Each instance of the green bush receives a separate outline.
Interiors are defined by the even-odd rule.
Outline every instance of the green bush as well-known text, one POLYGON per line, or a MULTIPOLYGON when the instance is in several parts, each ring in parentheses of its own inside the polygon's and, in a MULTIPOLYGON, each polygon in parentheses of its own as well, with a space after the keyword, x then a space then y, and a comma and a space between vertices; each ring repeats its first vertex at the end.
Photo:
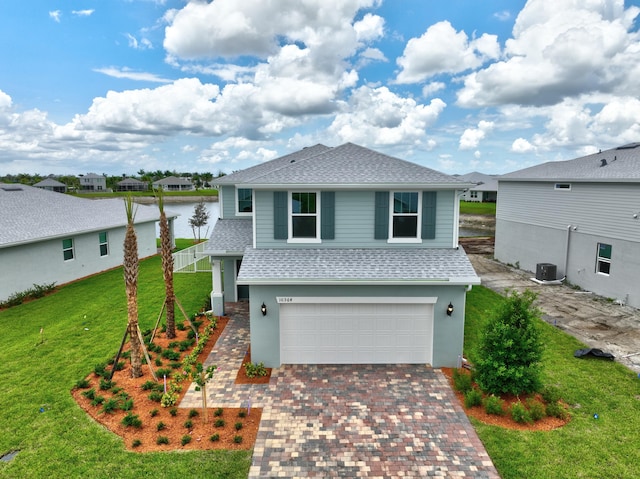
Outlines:
POLYGON ((141 440, 137 439, 134 439, 132 442, 132 448, 136 448, 143 444, 142 443, 141 440))
POLYGON ((481 391, 476 388, 472 388, 464 394, 464 402, 465 408, 471 408, 475 406, 478 406, 482 404, 482 395, 481 391))
POLYGON ((237 444, 241 444, 243 440, 242 436, 240 435, 235 435, 233 441, 237 444))
POLYGON ((138 416, 130 412, 122 419, 121 423, 126 427, 132 427, 139 428, 142 426, 142 422, 138 416))
POLYGON ((188 417, 191 418, 199 416, 199 411, 195 409, 190 409, 189 414, 188 412, 188 417))
POLYGON ((485 398, 484 403, 485 410, 487 414, 496 415, 505 415, 504 406, 504 401, 499 397, 494 395, 490 395, 485 398))
POLYGON ((191 429, 193 426, 193 421, 190 419, 188 419, 188 420, 184 422, 183 426, 188 429, 191 429))
POLYGON ((512 419, 516 422, 522 424, 526 423, 529 424, 533 422, 533 421, 529 412, 525 406, 522 402, 518 401, 511 406, 510 410, 512 419))
POLYGON ((546 404, 553 403, 559 401, 561 397, 560 389, 554 386, 546 386, 541 390, 541 395, 546 404))
POLYGON ((183 435, 181 439, 181 445, 184 446, 189 443, 190 443, 192 438, 191 437, 190 435, 183 435))
POLYGON ((75 388, 78 389, 85 389, 89 388, 90 384, 90 383, 86 378, 84 379, 78 380, 75 385, 75 388))
POLYGON ((460 369, 454 369, 452 375, 453 382, 455 390, 465 394, 472 389, 472 378, 470 374, 459 370, 460 369))
POLYGON ((159 391, 152 391, 148 396, 148 398, 152 401, 157 402, 161 402, 163 395, 163 393, 159 391))
POLYGON ((222 416, 223 412, 223 408, 217 408, 214 412, 214 416, 217 417, 218 417, 222 416))
POLYGON ((244 365, 246 374, 248 378, 262 377, 267 376, 268 372, 263 363, 261 362, 259 363, 245 363, 244 365))
POLYGON ((102 404, 102 412, 107 414, 112 413, 118 408, 118 400, 114 398, 111 398, 107 400, 102 404))
POLYGON ((174 407, 172 407, 169 411, 170 415, 173 417, 175 417, 177 415, 178 411, 178 409, 174 407))
POLYGON ((224 427, 226 423, 224 420, 225 419, 218 419, 214 422, 214 426, 217 427, 224 427))
POLYGON ((164 436, 159 436, 156 440, 156 444, 160 445, 165 444, 169 444, 169 440, 168 437, 164 436))
POLYGON ((568 415, 568 411, 562 405, 559 401, 555 401, 557 402, 552 402, 547 404, 546 408, 546 412, 547 416, 552 417, 558 418, 563 420, 567 419, 568 415))
POLYGON ((101 377, 99 386, 101 390, 107 390, 112 389, 115 384, 115 382, 111 380, 107 380, 101 377))
POLYGON ((161 421, 159 422, 158 422, 156 426, 156 430, 159 431, 164 430, 166 427, 165 423, 161 421))
POLYGON ((159 410, 157 409, 152 409, 150 412, 150 416, 153 417, 157 416, 159 414, 159 410))
POLYGON ((120 405, 120 409, 123 411, 129 411, 132 409, 133 409, 134 404, 134 400, 132 399, 124 399, 120 405))
POLYGON ((210 437, 210 441, 213 442, 219 441, 220 437, 221 436, 217 433, 216 433, 211 436, 210 437))
POLYGON ((482 330, 480 344, 475 356, 475 379, 483 391, 494 394, 510 393, 516 395, 538 391, 541 387, 541 363, 543 347, 537 322, 541 316, 539 310, 532 305, 537 295, 528 290, 522 293, 513 292, 504 300, 482 330))
POLYGON ((155 381, 147 380, 146 382, 142 384, 141 389, 144 390, 155 390, 157 384, 155 381))
POLYGON ((90 400, 96 399, 95 398, 95 392, 96 394, 95 388, 92 388, 88 390, 81 393, 83 396, 90 400))
POLYGON ((546 409, 544 405, 539 401, 533 398, 527 398, 526 405, 529 411, 531 418, 534 422, 543 419, 546 415, 546 409))
POLYGON ((243 418, 245 418, 247 415, 247 411, 245 410, 240 410, 238 413, 238 417, 243 418))
POLYGON ((95 395, 91 403, 92 406, 97 406, 102 404, 105 400, 105 399, 103 396, 99 395, 95 395))
POLYGON ((236 422, 234 426, 234 429, 235 427, 236 431, 238 431, 243 428, 243 426, 242 422, 236 422))

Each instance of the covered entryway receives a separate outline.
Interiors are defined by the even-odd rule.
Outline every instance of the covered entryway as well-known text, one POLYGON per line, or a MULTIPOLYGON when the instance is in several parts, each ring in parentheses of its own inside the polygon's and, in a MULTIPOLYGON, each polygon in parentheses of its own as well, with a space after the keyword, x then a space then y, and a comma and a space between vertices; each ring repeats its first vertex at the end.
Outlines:
POLYGON ((436 298, 278 298, 280 305, 280 359, 282 364, 430 364, 432 360, 433 324, 433 304, 436 298))

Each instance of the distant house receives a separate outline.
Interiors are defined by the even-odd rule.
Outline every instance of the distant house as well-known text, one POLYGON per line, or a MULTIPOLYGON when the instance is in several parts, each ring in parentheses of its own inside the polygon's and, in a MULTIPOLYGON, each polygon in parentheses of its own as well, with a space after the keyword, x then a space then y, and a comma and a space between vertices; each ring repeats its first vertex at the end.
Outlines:
POLYGON ((45 190, 50 191, 61 193, 66 193, 67 189, 66 185, 52 178, 47 178, 33 185, 34 187, 45 190))
POLYGON ((319 144, 217 179, 221 213, 204 253, 210 254, 213 268, 212 308, 221 315, 225 303, 249 299, 252 360, 274 368, 282 364, 332 364, 408 363, 455 366, 462 352, 466 290, 480 281, 463 249, 458 246, 459 194, 471 185, 437 171, 349 143, 332 148, 319 144))
POLYGON ((117 191, 148 191, 148 183, 138 180, 134 178, 126 178, 117 183, 117 191))
MULTIPOLYGON (((36 284, 65 283, 121 265, 123 260, 123 243, 127 221, 124 202, 122 198, 93 200, 67 195, 63 195, 24 185, 0 183, 0 270, 0 300, 6 300, 11 294, 24 291, 36 284)), ((160 219, 157 206, 136 205, 135 226, 140 258, 156 254, 156 222, 160 219)))
POLYGON ((172 176, 153 182, 153 189, 162 189, 165 191, 190 191, 195 189, 194 185, 189 179, 172 176))
POLYGON ((88 174, 79 176, 80 190, 82 192, 107 192, 106 181, 106 177, 102 175, 93 174, 92 172, 88 174))
POLYGON ((495 257, 504 263, 517 264, 523 269, 537 273, 538 279, 559 279, 565 277, 567 282, 600 295, 618 300, 640 309, 640 283, 637 278, 640 267, 640 142, 627 145, 571 160, 549 162, 498 177, 500 196, 497 204, 495 246, 495 257))
POLYGON ((497 198, 498 186, 497 176, 489 175, 477 172, 474 172, 458 176, 459 179, 468 182, 476 184, 467 190, 462 196, 461 199, 465 201, 476 202, 496 202, 497 198))

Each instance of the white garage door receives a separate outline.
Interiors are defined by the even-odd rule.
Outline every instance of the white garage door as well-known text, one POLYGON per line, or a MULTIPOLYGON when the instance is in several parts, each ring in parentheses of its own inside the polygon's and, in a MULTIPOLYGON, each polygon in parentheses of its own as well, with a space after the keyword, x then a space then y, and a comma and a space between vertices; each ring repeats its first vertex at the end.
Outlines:
POLYGON ((402 364, 407 363, 427 364, 432 362, 433 304, 379 303, 292 303, 280 305, 280 328, 281 364, 402 364))

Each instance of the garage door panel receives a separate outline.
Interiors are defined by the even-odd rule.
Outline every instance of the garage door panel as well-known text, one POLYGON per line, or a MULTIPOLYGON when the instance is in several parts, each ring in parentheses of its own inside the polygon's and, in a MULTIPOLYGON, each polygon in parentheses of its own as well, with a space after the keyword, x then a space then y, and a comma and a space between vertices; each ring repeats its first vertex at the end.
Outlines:
POLYGON ((280 324, 281 362, 285 364, 350 364, 395 363, 430 363, 432 352, 433 304, 408 304, 386 303, 382 304, 346 303, 288 303, 280 305, 280 324))

